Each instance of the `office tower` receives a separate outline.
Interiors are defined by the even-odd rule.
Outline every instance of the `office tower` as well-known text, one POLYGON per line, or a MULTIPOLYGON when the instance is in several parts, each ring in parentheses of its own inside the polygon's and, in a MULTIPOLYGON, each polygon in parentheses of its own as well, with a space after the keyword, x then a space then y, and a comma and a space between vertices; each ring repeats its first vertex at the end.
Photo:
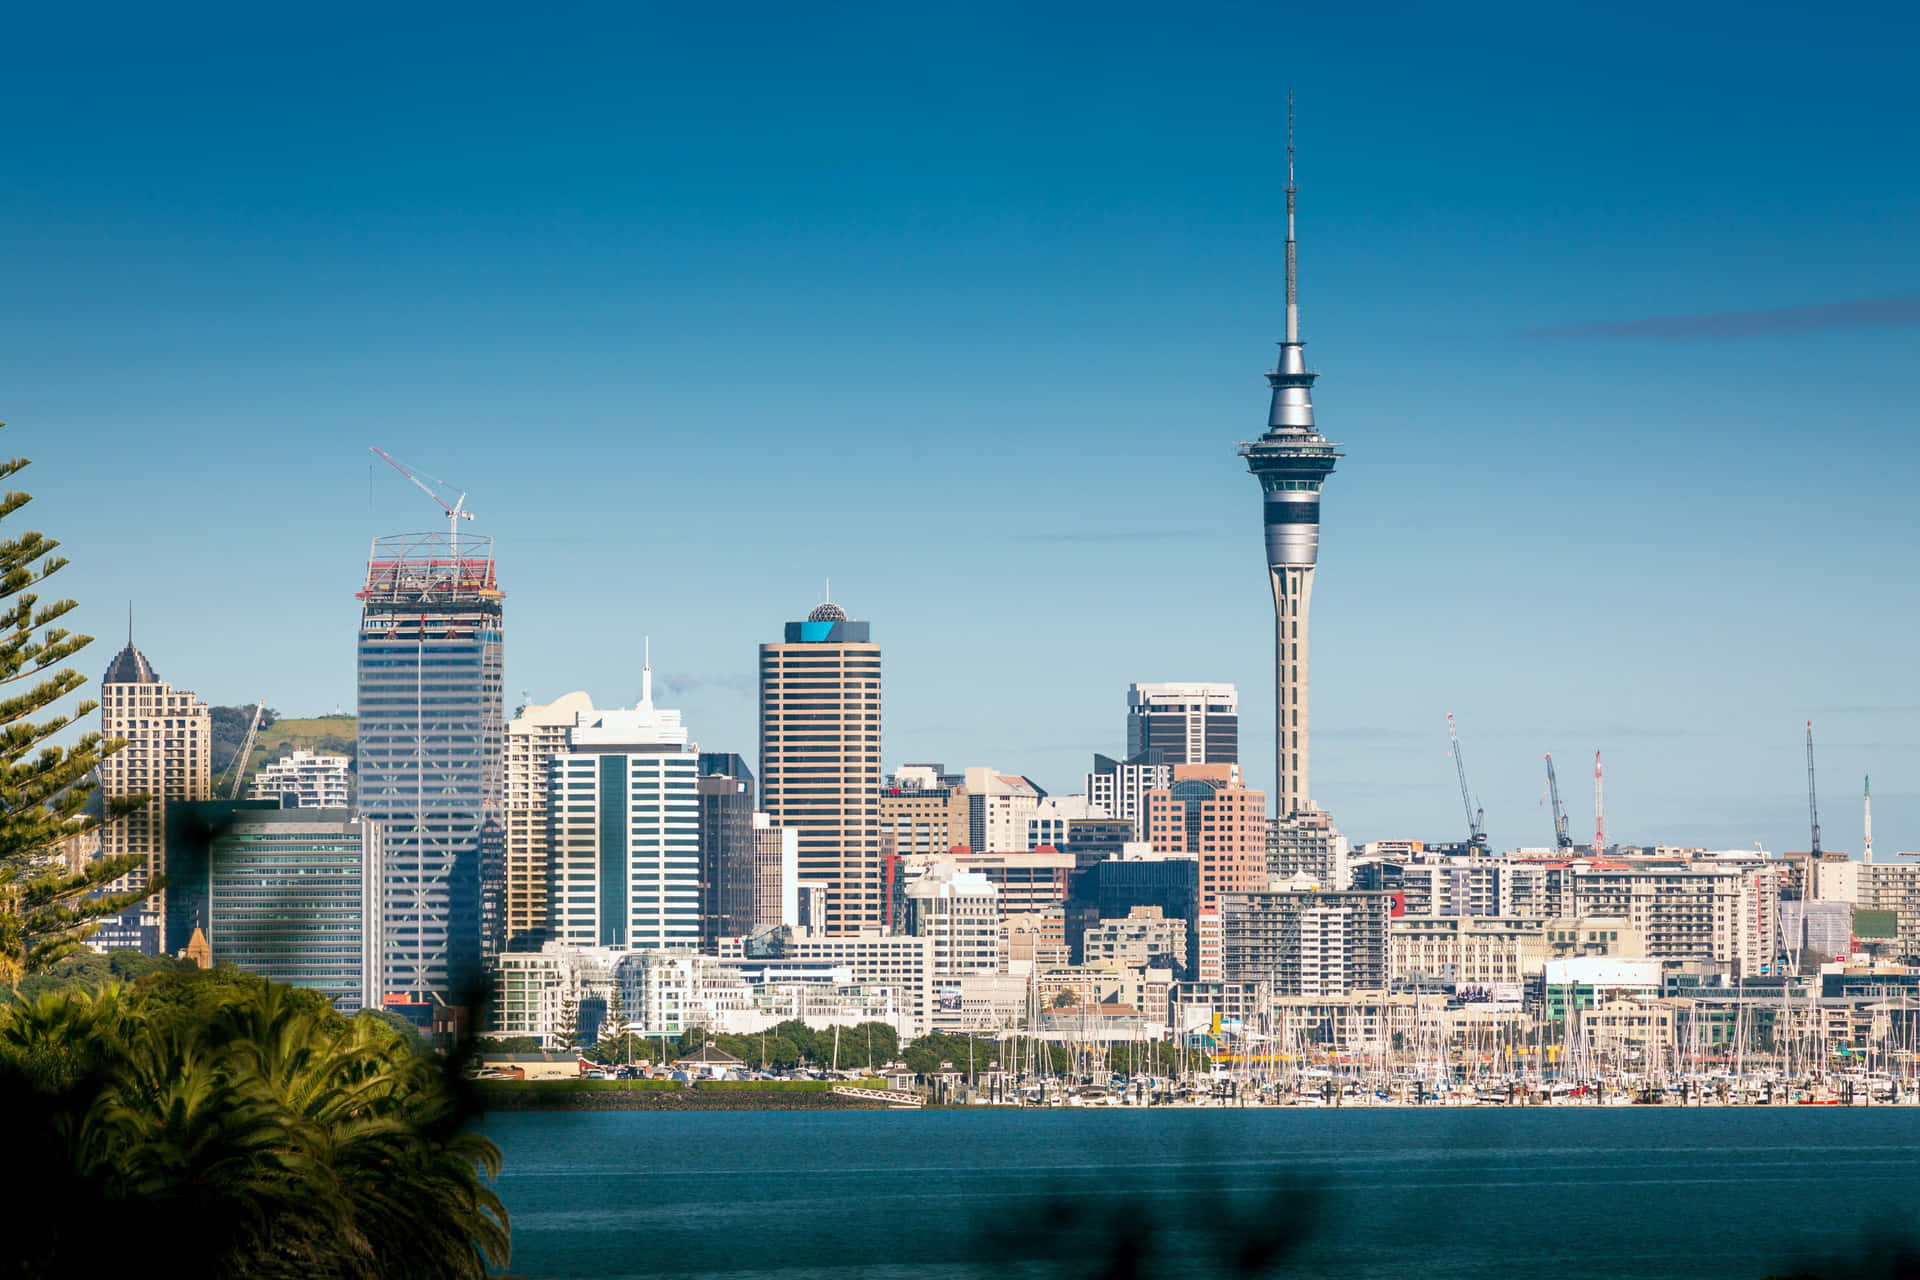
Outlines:
POLYGON ((594 712, 591 696, 577 690, 547 705, 524 704, 506 725, 504 751, 505 943, 511 949, 537 948, 549 935, 550 833, 548 819, 548 780, 550 759, 566 749, 567 737, 581 714, 594 712))
POLYGON ((1174 764, 1238 763, 1237 689, 1230 683, 1133 683, 1128 690, 1127 751, 1130 758, 1157 749, 1166 762, 1174 764))
POLYGON ((905 766, 884 784, 878 801, 883 855, 890 853, 899 858, 944 854, 970 843, 971 812, 966 787, 945 783, 936 766, 905 766))
POLYGON ((737 936, 753 932, 757 844, 754 834, 753 774, 741 756, 733 753, 701 753, 698 757, 697 793, 699 808, 700 916, 700 946, 710 949, 720 936, 737 936))
POLYGON ((1236 766, 1176 765, 1170 789, 1148 793, 1147 837, 1157 855, 1195 857, 1199 862, 1198 976, 1201 981, 1220 980, 1219 925, 1223 899, 1229 895, 1265 890, 1267 886, 1265 795, 1239 784, 1236 766))
POLYGON ((248 810, 235 807, 235 812, 210 824, 204 883, 207 923, 204 931, 214 963, 226 963, 277 982, 320 990, 344 1013, 381 1006, 382 845, 380 827, 341 808, 275 808, 248 810))
POLYGON ((948 978, 963 974, 995 973, 1000 970, 1000 907, 998 890, 986 877, 943 858, 905 886, 910 934, 934 939, 934 977, 948 978))
MULTIPOLYGON (((137 810, 100 828, 100 857, 132 856, 141 862, 116 884, 117 889, 141 888, 167 872, 166 827, 168 805, 211 798, 211 721, 208 707, 193 694, 161 681, 146 657, 131 644, 113 659, 101 681, 101 729, 106 740, 124 740, 127 746, 104 758, 100 766, 101 794, 106 801, 143 794, 151 798, 137 810)), ((167 897, 164 890, 125 912, 121 941, 138 940, 139 948, 151 954, 161 950, 167 897)))
POLYGON ((551 757, 548 794, 551 841, 550 927, 552 939, 568 946, 623 948, 695 947, 700 939, 700 806, 697 781, 698 756, 677 711, 659 709, 653 704, 651 670, 643 669, 641 702, 632 710, 579 713, 563 753, 551 757))
POLYGON ((351 760, 346 756, 295 750, 287 757, 267 763, 250 783, 248 798, 276 801, 281 807, 343 809, 350 807, 351 781, 351 760))
POLYGON ((478 982, 482 957, 482 862, 502 840, 504 721, 502 604, 489 537, 410 534, 374 539, 368 566, 358 643, 358 723, 359 813, 383 828, 385 860, 382 908, 384 1000, 396 1010, 425 1021, 435 1001, 458 1001, 478 982))
POLYGON ((975 852, 1008 852, 1024 850, 1030 847, 1027 841, 1029 822, 1037 813, 1039 803, 1046 793, 1029 779, 1021 776, 1000 774, 991 768, 975 767, 965 771, 969 818, 968 846, 975 852))
POLYGON ((1155 749, 1138 753, 1120 761, 1100 753, 1094 756, 1092 769, 1086 777, 1085 795, 1088 803, 1102 809, 1113 818, 1130 820, 1138 827, 1144 819, 1143 797, 1149 791, 1169 787, 1172 781, 1172 765, 1162 751, 1155 749))
POLYGON ((1282 817, 1313 808, 1309 791, 1309 611, 1317 558, 1321 488, 1339 456, 1338 446, 1321 435, 1315 424, 1310 392, 1317 375, 1307 369, 1298 323, 1293 154, 1290 113, 1288 156, 1285 335, 1276 369, 1267 375, 1272 394, 1268 430, 1256 441, 1239 445, 1239 452, 1262 487, 1266 551, 1276 616, 1276 765, 1275 816, 1282 817))
POLYGON ((752 815, 753 867, 751 883, 751 922, 746 932, 756 932, 779 926, 794 926, 800 924, 798 865, 798 833, 794 829, 775 826, 767 813, 757 812, 752 815))
POLYGON ((1118 818, 1069 819, 1066 841, 1060 848, 1074 856, 1076 871, 1082 871, 1093 864, 1122 856, 1126 845, 1137 841, 1138 829, 1134 821, 1118 818))
POLYGON ((870 641, 870 624, 849 619, 839 606, 823 602, 804 621, 786 623, 783 642, 759 646, 762 807, 775 825, 797 830, 799 876, 804 885, 821 885, 819 914, 810 918, 812 929, 841 935, 883 925, 883 874, 879 812, 881 744, 881 646, 870 641))

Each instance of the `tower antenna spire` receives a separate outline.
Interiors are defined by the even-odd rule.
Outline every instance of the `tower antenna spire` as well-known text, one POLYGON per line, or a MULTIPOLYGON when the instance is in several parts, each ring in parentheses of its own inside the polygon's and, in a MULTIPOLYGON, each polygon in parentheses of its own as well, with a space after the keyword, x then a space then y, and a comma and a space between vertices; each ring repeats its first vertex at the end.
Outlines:
POLYGON ((1297 194, 1295 179, 1295 148, 1293 92, 1290 88, 1288 96, 1288 183, 1286 189, 1287 233, 1285 247, 1286 344, 1293 345, 1299 344, 1297 293, 1297 251, 1295 222, 1297 194))

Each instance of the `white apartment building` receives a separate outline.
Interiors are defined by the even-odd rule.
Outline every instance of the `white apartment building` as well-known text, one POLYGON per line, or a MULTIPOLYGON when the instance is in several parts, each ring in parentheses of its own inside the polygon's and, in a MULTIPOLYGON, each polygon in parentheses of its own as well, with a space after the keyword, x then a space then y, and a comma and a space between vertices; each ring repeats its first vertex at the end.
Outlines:
POLYGON ((1418 980, 1460 985, 1518 984, 1530 976, 1542 973, 1548 958, 1545 920, 1490 916, 1404 917, 1389 920, 1389 982, 1418 980))
POLYGON ((546 937, 549 928, 548 905, 550 833, 548 823, 549 764, 553 756, 566 750, 567 737, 581 716, 593 714, 592 698, 584 691, 574 691, 547 705, 524 705, 505 727, 504 777, 506 886, 505 891, 505 933, 508 940, 546 937))
POLYGON ((270 762, 262 768, 249 785, 249 799, 278 801, 285 808, 318 808, 345 809, 350 807, 351 761, 347 756, 295 750, 289 756, 270 762))
POLYGON ((1033 849, 1045 845, 1058 849, 1066 849, 1070 823, 1077 820, 1103 819, 1111 816, 1108 810, 1093 803, 1084 794, 1062 797, 1047 797, 1040 799, 1028 821, 1025 849, 1033 849))
POLYGON ((1146 795, 1152 791, 1168 789, 1172 783, 1172 762, 1153 763, 1145 759, 1118 760, 1102 755, 1095 755, 1093 768, 1086 776, 1084 794, 1089 804, 1103 810, 1112 817, 1134 822, 1136 830, 1144 830, 1146 814, 1146 795))
POLYGON ((937 859, 905 886, 910 932, 933 941, 934 976, 939 980, 964 974, 996 973, 1000 971, 1000 893, 993 883, 978 871, 964 870, 953 859, 937 859))
POLYGON ((597 946, 623 949, 695 947, 699 940, 699 860, 697 756, 678 712, 658 708, 653 704, 650 669, 644 669, 641 703, 632 710, 578 713, 564 752, 550 758, 548 789, 551 876, 549 912, 553 939, 570 946, 597 946))
MULTIPOLYGON (((913 1038, 931 1029, 936 1000, 934 938, 872 931, 833 936, 797 929, 784 941, 782 959, 801 964, 821 964, 844 970, 853 983, 870 988, 890 988, 898 993, 899 1009, 895 1024, 902 1038, 913 1038)), ((743 940, 722 938, 719 944, 722 959, 739 959, 744 957, 743 940)))
POLYGON ((965 769, 965 787, 969 809, 969 847, 976 852, 1014 852, 1028 850, 1028 824, 1036 815, 1044 793, 1028 779, 1015 775, 1005 775, 985 766, 965 769))

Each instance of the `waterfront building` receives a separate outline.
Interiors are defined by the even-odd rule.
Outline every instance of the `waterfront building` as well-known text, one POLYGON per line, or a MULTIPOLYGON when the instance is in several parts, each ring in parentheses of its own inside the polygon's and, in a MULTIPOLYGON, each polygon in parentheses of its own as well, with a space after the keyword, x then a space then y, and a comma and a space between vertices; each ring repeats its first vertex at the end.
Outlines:
POLYGON ((1267 375, 1271 393, 1267 431, 1257 440, 1238 447, 1262 489, 1266 557, 1275 612, 1276 778, 1273 812, 1282 817, 1312 809, 1309 784, 1309 612, 1316 571, 1322 488, 1340 456, 1339 447, 1322 435, 1315 423, 1312 390, 1317 374, 1308 370, 1299 326, 1295 224, 1296 193, 1290 118, 1289 124, 1285 288, 1285 335, 1275 370, 1267 375))
POLYGON ((902 1037, 913 1038, 932 1028, 937 997, 934 936, 905 933, 890 934, 877 930, 848 934, 825 934, 796 929, 783 929, 753 939, 723 938, 720 942, 721 959, 746 960, 750 943, 761 964, 815 964, 844 970, 851 982, 873 988, 889 988, 898 993, 899 1011, 896 1025, 902 1037))
POLYGON ((1145 819, 1145 797, 1148 792, 1169 788, 1173 782, 1172 764, 1159 749, 1153 749, 1119 760, 1100 754, 1094 756, 1092 769, 1086 776, 1085 795, 1090 806, 1098 808, 1113 818, 1130 822, 1136 831, 1142 830, 1145 819))
POLYGON ((1361 891, 1333 892, 1300 891, 1230 895, 1223 900, 1220 919, 1221 941, 1220 980, 1230 983, 1265 983, 1275 995, 1327 996, 1386 987, 1388 981, 1390 900, 1387 894, 1361 891))
POLYGON ((967 845, 975 852, 1013 852, 1028 849, 1029 823, 1036 815, 1045 792, 1026 777, 1002 774, 990 768, 974 767, 965 772, 969 822, 967 845))
MULTIPOLYGON (((166 833, 168 806, 211 799, 211 721, 209 707, 194 694, 165 683, 130 641, 113 660, 102 677, 100 700, 101 731, 104 739, 125 741, 124 748, 104 757, 99 766, 100 793, 107 803, 141 794, 150 798, 133 812, 100 827, 99 855, 105 859, 132 855, 139 863, 113 886, 115 892, 143 888, 168 872, 166 833)), ((123 913, 119 941, 131 941, 150 956, 161 949, 167 890, 163 890, 123 913)))
POLYGON ((286 808, 344 809, 351 806, 351 760, 348 756, 295 750, 290 755, 267 763, 251 781, 248 794, 250 799, 271 800, 286 808))
POLYGON ((693 947, 700 942, 700 842, 697 750, 691 746, 679 712, 660 708, 653 703, 651 669, 643 666, 641 701, 631 710, 580 712, 563 752, 550 758, 548 800, 551 841, 551 926, 554 939, 569 946, 626 949, 693 947))
POLYGON ((389 1005, 423 1022, 436 1001, 459 1002, 477 983, 491 939, 482 932, 483 864, 497 848, 504 873, 504 787, 503 594, 498 586, 490 537, 411 534, 374 539, 359 602, 357 754, 360 814, 381 825, 385 842, 385 883, 382 896, 383 972, 381 986, 389 1005))
POLYGON ((505 942, 511 948, 537 947, 549 938, 550 837, 547 809, 550 759, 565 750, 568 735, 581 714, 594 711, 590 695, 576 690, 547 705, 524 704, 505 728, 504 748, 505 942))
POLYGON ((1511 988, 1517 997, 1520 983, 1543 972, 1548 955, 1545 920, 1492 916, 1405 916, 1390 917, 1388 979, 1394 984, 1460 986, 1499 986, 1511 988))
POLYGON ((759 699, 762 806, 774 825, 796 830, 800 881, 822 886, 822 902, 813 928, 828 933, 849 934, 883 926, 884 898, 880 821, 882 647, 871 641, 869 622, 850 620, 840 606, 824 602, 803 621, 786 623, 783 642, 759 647, 759 699))
POLYGON ((733 753, 701 753, 698 758, 700 929, 701 947, 711 950, 719 936, 753 932, 757 919, 758 842, 755 835, 753 777, 743 758, 733 753))
POLYGON ((1230 764, 1239 762, 1237 689, 1231 683, 1134 683, 1128 688, 1127 752, 1130 759, 1157 750, 1168 764, 1230 764))

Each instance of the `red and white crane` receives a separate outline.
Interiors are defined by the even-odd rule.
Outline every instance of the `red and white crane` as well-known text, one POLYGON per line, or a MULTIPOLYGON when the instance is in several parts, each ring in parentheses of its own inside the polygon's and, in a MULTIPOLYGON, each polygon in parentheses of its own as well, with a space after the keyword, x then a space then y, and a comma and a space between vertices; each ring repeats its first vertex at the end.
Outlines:
MULTIPOLYGON (((458 522, 463 519, 470 521, 474 519, 473 513, 465 509, 466 492, 462 491, 454 503, 449 504, 434 487, 430 486, 411 470, 378 446, 370 446, 370 451, 383 459, 425 493, 445 512, 449 525, 451 559, 458 562, 458 522)), ((452 488, 444 482, 439 482, 443 487, 452 488)))

